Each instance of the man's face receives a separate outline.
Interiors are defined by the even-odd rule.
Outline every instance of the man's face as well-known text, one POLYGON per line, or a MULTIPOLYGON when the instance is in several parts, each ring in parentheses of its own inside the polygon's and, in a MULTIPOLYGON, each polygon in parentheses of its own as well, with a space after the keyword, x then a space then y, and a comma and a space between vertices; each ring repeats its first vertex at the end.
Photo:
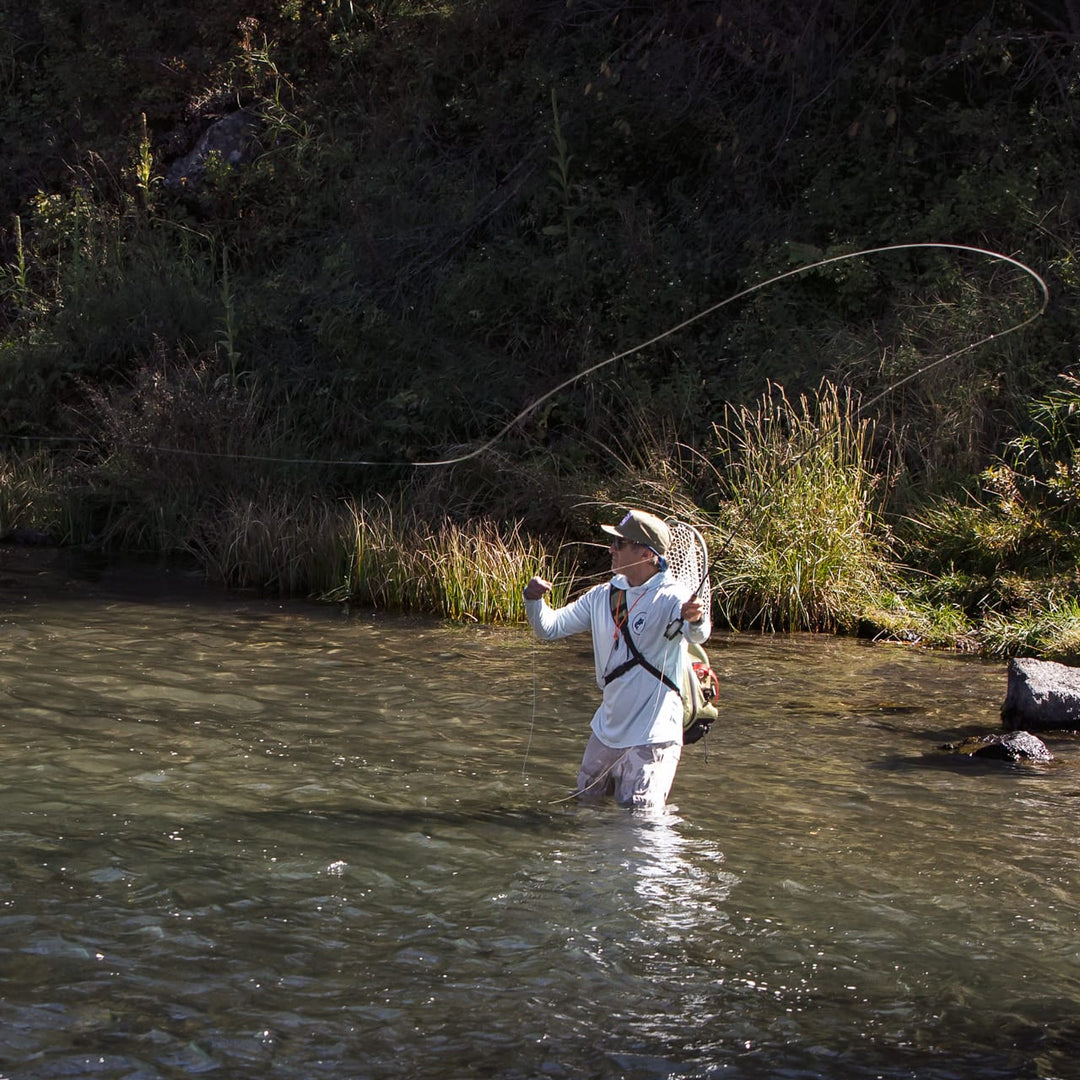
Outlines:
POLYGON ((614 538, 610 545, 613 572, 624 574, 635 567, 647 564, 651 567, 654 556, 650 549, 642 545, 636 544, 622 538, 614 538))

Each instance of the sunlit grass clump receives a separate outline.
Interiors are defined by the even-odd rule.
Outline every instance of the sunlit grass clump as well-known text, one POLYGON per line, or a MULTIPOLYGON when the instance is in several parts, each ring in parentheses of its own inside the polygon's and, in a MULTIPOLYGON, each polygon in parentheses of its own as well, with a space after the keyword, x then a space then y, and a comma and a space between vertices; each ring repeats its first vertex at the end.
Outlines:
POLYGON ((463 524, 447 519, 433 525, 381 502, 370 508, 352 501, 336 503, 279 492, 227 500, 204 526, 190 548, 212 578, 234 586, 258 588, 284 595, 306 595, 393 611, 423 613, 462 621, 495 622, 516 621, 524 617, 522 590, 531 575, 556 576, 554 560, 516 524, 503 529, 487 519, 463 524))
POLYGON ((346 575, 334 595, 383 608, 433 613, 456 620, 487 622, 517 621, 524 617, 523 587, 532 575, 555 577, 554 560, 546 554, 539 542, 526 536, 518 523, 504 530, 486 519, 463 524, 447 519, 434 526, 406 515, 398 517, 384 504, 373 510, 349 503, 350 528, 346 575))
POLYGON ((712 463, 723 494, 714 591, 729 622, 737 627, 783 630, 832 631, 851 628, 893 582, 894 571, 888 531, 877 515, 876 479, 867 462, 869 422, 859 419, 855 402, 826 383, 813 400, 804 395, 793 403, 778 386, 753 407, 732 408, 717 431, 717 449, 712 463))
POLYGON ((951 649, 963 652, 973 652, 979 649, 975 622, 959 604, 942 600, 930 603, 923 592, 913 589, 905 592, 885 592, 874 602, 868 604, 863 614, 865 629, 878 639, 933 648, 951 649))
POLYGON ((1062 598, 1049 597, 1042 603, 1034 605, 1025 611, 1008 616, 992 612, 983 617, 979 629, 980 651, 988 656, 1003 658, 1011 656, 1036 656, 1074 665, 1080 662, 1080 601, 1075 596, 1062 598))
POLYGON ((1051 552, 1068 550, 1069 545, 1052 519, 1037 503, 1022 496, 1011 472, 999 466, 985 470, 979 479, 983 489, 979 496, 968 492, 936 499, 906 516, 899 526, 908 557, 919 566, 943 575, 952 574, 958 567, 967 573, 991 575, 1018 568, 1045 573, 1047 557, 1051 552))

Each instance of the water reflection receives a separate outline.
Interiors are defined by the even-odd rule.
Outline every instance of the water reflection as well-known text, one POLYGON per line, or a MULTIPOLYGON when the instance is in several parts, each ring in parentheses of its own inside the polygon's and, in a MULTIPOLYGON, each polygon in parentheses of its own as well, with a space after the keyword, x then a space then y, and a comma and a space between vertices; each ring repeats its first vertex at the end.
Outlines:
POLYGON ((568 802, 595 693, 588 656, 570 646, 538 647, 523 630, 448 628, 420 621, 341 617, 320 609, 174 595, 145 599, 78 594, 6 606, 0 654, 0 1071, 22 1080, 63 1076, 488 1077, 1065 1077, 1075 1073, 1080 855, 1073 836, 1075 746, 1055 746, 1062 768, 935 768, 923 759, 957 730, 993 728, 1004 682, 995 667, 826 639, 718 639, 711 651, 724 677, 726 716, 707 746, 687 748, 667 814, 647 816, 568 802))

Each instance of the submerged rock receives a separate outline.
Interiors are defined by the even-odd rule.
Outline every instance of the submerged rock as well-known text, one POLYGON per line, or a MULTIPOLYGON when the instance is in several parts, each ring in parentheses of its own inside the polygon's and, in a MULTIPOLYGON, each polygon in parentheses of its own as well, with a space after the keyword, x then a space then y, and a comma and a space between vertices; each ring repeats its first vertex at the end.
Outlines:
POLYGON ((1003 726, 1008 730, 1080 730, 1080 669, 1054 662, 1022 657, 1009 662, 1007 691, 1001 714, 1003 726))
POLYGON ((942 748, 953 754, 971 757, 985 758, 1015 762, 1028 761, 1039 763, 1049 763, 1055 759, 1043 741, 1027 731, 1013 731, 1003 734, 989 734, 969 738, 958 744, 948 744, 942 748))

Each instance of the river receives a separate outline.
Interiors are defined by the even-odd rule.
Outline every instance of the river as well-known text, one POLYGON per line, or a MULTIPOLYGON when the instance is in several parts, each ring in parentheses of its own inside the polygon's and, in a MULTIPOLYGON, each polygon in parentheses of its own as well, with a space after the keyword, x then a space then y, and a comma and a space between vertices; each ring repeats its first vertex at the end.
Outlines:
POLYGON ((469 627, 221 593, 180 572, 96 566, 8 549, 0 558, 0 1070, 4 1079, 188 1077, 652 1080, 656 1078, 1072 1078, 1080 1076, 1080 919, 1077 748, 1067 737, 1048 741, 1058 760, 1047 766, 957 763, 937 748, 970 732, 997 730, 1005 665, 837 638, 714 635, 710 650, 724 687, 723 718, 706 743, 686 748, 667 814, 648 817, 568 800, 596 695, 586 640, 537 645, 523 628, 469 627))

